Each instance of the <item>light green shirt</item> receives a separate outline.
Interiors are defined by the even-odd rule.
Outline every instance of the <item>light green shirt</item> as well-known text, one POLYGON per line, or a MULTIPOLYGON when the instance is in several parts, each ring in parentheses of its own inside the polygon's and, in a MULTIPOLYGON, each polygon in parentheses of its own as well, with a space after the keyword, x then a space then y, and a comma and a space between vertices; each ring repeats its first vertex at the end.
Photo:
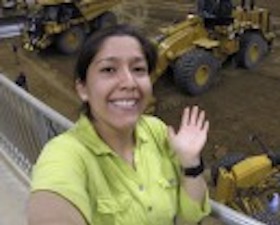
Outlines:
POLYGON ((189 198, 181 187, 177 164, 171 160, 171 154, 167 140, 167 130, 165 124, 155 117, 143 116, 138 123, 135 131, 136 145, 134 152, 134 158, 135 168, 131 166, 120 157, 100 138, 87 118, 82 116, 73 128, 52 140, 46 145, 33 169, 32 180, 32 191, 47 190, 57 193, 64 197, 79 209, 89 225, 174 225, 174 218, 179 215, 189 221, 197 222, 211 211, 207 196, 203 208, 189 198))

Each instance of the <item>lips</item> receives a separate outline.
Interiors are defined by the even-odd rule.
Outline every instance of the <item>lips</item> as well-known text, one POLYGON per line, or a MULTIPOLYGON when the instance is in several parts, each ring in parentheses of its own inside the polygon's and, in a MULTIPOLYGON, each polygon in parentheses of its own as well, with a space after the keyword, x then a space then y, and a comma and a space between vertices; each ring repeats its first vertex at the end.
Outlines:
POLYGON ((137 106, 138 100, 139 99, 119 99, 117 100, 111 100, 110 103, 111 104, 115 106, 116 107, 124 109, 130 109, 135 108, 136 104, 137 106))

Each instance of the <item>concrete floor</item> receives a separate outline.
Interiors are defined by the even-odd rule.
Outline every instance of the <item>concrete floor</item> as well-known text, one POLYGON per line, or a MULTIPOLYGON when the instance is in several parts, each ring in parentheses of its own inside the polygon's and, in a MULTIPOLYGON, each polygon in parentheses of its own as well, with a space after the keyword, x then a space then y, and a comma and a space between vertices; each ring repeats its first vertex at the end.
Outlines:
POLYGON ((27 225, 26 218, 26 212, 25 214, 26 207, 26 203, 28 195, 28 186, 24 184, 24 183, 15 173, 8 164, 3 155, 3 153, 5 146, 4 144, 0 142, 0 225, 27 225))

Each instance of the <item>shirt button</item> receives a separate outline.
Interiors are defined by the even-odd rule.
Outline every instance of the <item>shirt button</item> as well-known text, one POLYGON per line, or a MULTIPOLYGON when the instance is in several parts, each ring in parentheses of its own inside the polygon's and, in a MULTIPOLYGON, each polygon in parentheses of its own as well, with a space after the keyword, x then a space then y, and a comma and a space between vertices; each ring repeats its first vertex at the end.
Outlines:
POLYGON ((149 213, 150 212, 153 210, 152 206, 149 206, 148 209, 149 213))
POLYGON ((145 187, 144 189, 144 185, 139 185, 139 189, 140 191, 144 191, 145 187))

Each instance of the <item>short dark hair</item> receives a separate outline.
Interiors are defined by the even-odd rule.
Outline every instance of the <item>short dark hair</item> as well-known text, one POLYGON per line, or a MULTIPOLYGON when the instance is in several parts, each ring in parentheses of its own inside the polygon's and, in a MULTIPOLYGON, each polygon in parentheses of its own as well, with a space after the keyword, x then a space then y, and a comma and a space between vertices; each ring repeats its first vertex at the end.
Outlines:
POLYGON ((123 24, 121 25, 117 25, 105 28, 95 32, 89 37, 82 47, 77 60, 75 68, 75 79, 83 82, 86 80, 86 76, 88 68, 94 58, 99 51, 102 45, 107 38, 115 36, 127 36, 134 37, 140 44, 144 55, 147 61, 148 67, 148 71, 149 73, 153 72, 156 66, 157 61, 157 57, 158 57, 156 48, 149 39, 147 39, 139 30, 129 25, 123 24))

